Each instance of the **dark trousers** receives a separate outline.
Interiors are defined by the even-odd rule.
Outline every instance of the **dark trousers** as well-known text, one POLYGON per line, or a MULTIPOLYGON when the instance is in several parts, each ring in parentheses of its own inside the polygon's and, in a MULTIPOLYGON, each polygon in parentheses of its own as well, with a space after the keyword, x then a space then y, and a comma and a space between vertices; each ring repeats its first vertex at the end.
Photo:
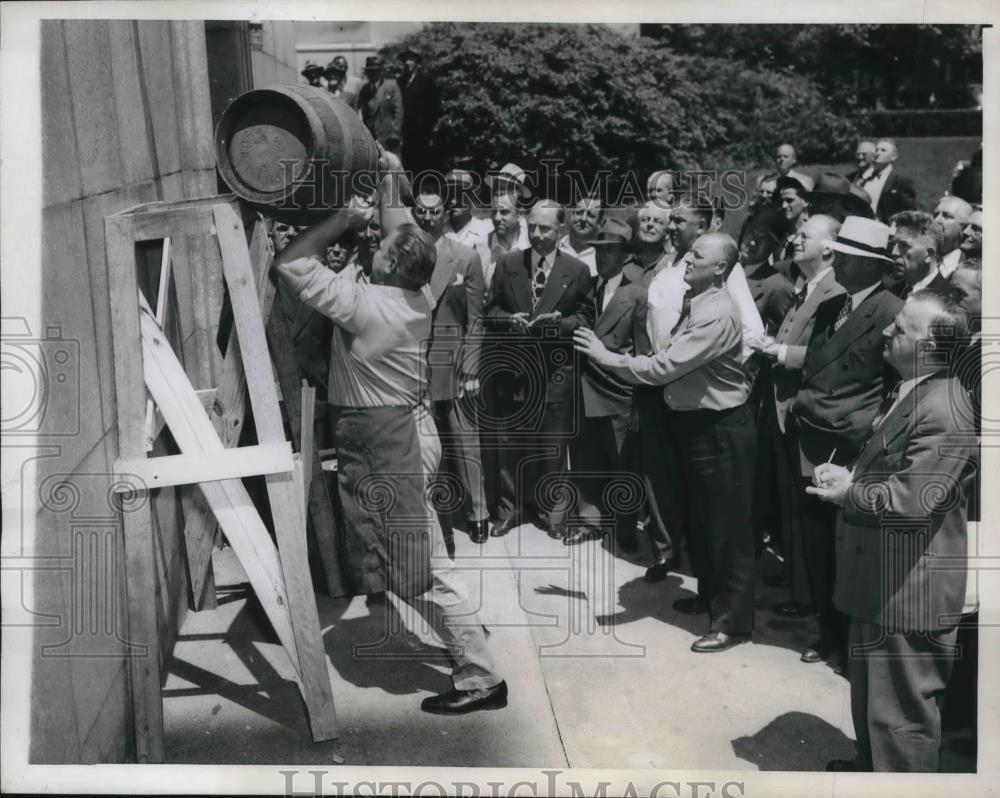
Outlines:
POLYGON ((679 444, 668 420, 672 412, 664 402, 662 386, 638 386, 635 391, 634 404, 637 421, 634 432, 630 433, 625 445, 625 462, 637 463, 645 486, 649 519, 647 528, 656 562, 667 562, 680 557, 680 542, 687 522, 688 488, 684 481, 686 472, 679 465, 679 444))
POLYGON ((856 734, 859 761, 877 772, 936 772, 939 768, 941 736, 941 703, 955 660, 956 627, 931 633, 907 633, 889 632, 885 627, 852 618, 850 622, 848 673, 850 682, 852 714, 856 734))
POLYGON ((801 500, 806 496, 802 489, 800 475, 800 458, 798 444, 794 436, 794 426, 789 418, 785 433, 781 432, 774 417, 774 435, 767 441, 774 447, 774 457, 779 518, 781 527, 780 543, 783 560, 782 574, 789 580, 791 587, 791 599, 804 605, 812 603, 803 551, 802 518, 801 500))
POLYGON ((441 492, 443 502, 434 504, 440 511, 452 513, 462 508, 465 519, 475 522, 485 520, 487 516, 482 463, 478 430, 474 418, 468 411, 471 403, 465 404, 458 400, 435 400, 432 405, 434 418, 442 448, 442 457, 439 474, 442 479, 449 479, 450 484, 441 492))
POLYGON ((834 608, 832 600, 836 577, 835 534, 837 518, 840 508, 804 491, 812 483, 811 479, 800 476, 798 494, 801 524, 802 554, 809 590, 819 623, 822 640, 840 650, 844 647, 847 631, 847 620, 844 615, 834 608))
POLYGON ((752 412, 745 404, 728 410, 673 411, 667 416, 671 432, 678 445, 680 466, 690 495, 691 521, 687 529, 692 566, 698 581, 698 594, 708 601, 711 621, 710 630, 730 634, 751 633, 754 622, 754 579, 755 557, 752 523, 752 489, 756 436, 752 412))
POLYGON ((754 471, 753 506, 753 525, 756 550, 759 557, 763 553, 765 535, 769 534, 773 544, 778 545, 781 537, 781 505, 778 494, 779 464, 776 457, 776 436, 781 434, 777 426, 773 385, 769 369, 762 368, 756 377, 749 403, 754 414, 758 438, 754 471))
POLYGON ((594 529, 604 530, 614 528, 617 535, 634 535, 638 511, 645 493, 640 478, 630 469, 623 456, 630 420, 628 413, 610 416, 582 418, 579 434, 573 436, 570 446, 571 474, 571 495, 568 503, 556 505, 550 516, 552 527, 563 527, 568 519, 594 529))

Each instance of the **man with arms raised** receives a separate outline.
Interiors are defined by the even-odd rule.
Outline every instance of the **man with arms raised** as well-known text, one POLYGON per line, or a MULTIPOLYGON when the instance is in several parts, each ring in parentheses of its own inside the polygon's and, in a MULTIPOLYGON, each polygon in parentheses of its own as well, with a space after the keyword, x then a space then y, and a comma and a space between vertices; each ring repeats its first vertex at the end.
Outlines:
POLYGON ((746 403, 750 391, 742 367, 741 315, 725 286, 725 274, 735 266, 739 250, 728 234, 710 233, 696 239, 685 256, 685 281, 689 288, 683 309, 668 345, 649 356, 630 356, 609 351, 591 329, 579 330, 575 337, 577 348, 616 376, 635 384, 661 386, 664 400, 669 407, 668 424, 677 448, 681 478, 690 496, 689 550, 698 584, 698 595, 674 603, 678 612, 708 611, 710 619, 708 633, 693 643, 692 650, 698 653, 719 652, 750 640, 754 613, 754 541, 749 522, 755 439, 753 417, 746 403))

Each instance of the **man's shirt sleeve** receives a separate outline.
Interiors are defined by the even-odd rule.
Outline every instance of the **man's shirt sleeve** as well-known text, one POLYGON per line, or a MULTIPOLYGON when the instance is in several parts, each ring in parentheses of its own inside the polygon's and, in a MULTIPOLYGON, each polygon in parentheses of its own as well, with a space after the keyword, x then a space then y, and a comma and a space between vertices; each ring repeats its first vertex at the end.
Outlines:
POLYGON ((278 271, 304 302, 329 318, 336 324, 349 332, 357 333, 362 325, 366 303, 367 286, 353 279, 343 279, 329 269, 315 257, 305 257, 278 266, 278 271))

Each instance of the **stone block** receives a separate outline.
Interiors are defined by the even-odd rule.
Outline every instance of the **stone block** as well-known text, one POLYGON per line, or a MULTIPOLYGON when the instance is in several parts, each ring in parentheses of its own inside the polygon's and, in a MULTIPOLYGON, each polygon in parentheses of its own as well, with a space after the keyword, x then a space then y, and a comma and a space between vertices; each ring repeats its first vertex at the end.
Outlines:
POLYGON ((80 167, 72 109, 62 20, 41 20, 41 92, 43 183, 43 207, 82 197, 80 167))

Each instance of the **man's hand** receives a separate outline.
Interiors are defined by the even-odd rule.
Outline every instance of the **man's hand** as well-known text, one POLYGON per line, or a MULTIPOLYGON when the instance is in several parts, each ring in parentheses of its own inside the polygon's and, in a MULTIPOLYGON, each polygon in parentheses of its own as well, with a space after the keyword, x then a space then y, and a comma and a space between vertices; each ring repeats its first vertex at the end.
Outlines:
POLYGON ((481 388, 478 378, 472 375, 462 375, 460 379, 459 394, 459 398, 468 397, 475 397, 479 392, 481 388))
POLYGON ((574 332, 574 345, 575 349, 587 355, 601 365, 610 365, 612 353, 606 347, 593 331, 588 328, 577 328, 574 332))
POLYGON ((516 332, 527 333, 529 330, 528 318, 529 314, 524 312, 519 312, 511 315, 510 318, 510 323, 516 332))
POLYGON ((345 211, 347 224, 348 228, 356 231, 365 230, 369 225, 375 213, 374 197, 364 198, 356 196, 351 198, 345 211))
POLYGON ((816 487, 806 487, 806 492, 838 506, 843 506, 846 501, 846 496, 852 481, 852 472, 845 467, 832 464, 821 464, 815 468, 813 479, 816 487))

